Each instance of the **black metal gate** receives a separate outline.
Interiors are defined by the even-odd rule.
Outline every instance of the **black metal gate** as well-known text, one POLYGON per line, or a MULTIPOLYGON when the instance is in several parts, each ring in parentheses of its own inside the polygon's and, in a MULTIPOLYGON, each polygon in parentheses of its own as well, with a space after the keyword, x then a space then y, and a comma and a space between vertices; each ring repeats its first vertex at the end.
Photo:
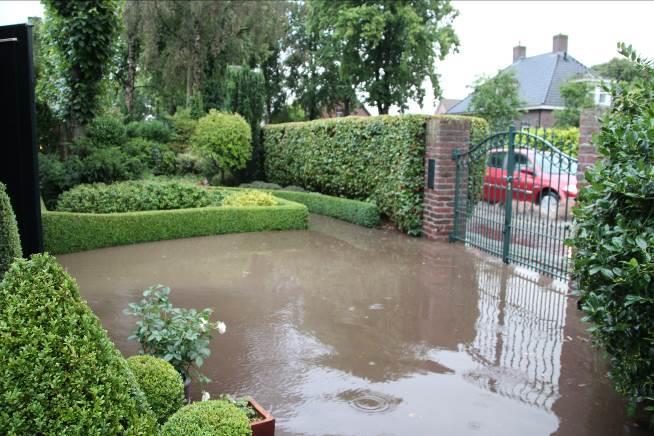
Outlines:
POLYGON ((515 263, 556 278, 567 279, 571 251, 563 243, 570 234, 572 222, 570 210, 577 195, 577 160, 553 145, 558 142, 551 132, 537 131, 541 136, 527 130, 512 130, 491 134, 465 152, 456 150, 453 155, 456 165, 455 216, 451 241, 458 240, 502 258, 505 263, 515 263))

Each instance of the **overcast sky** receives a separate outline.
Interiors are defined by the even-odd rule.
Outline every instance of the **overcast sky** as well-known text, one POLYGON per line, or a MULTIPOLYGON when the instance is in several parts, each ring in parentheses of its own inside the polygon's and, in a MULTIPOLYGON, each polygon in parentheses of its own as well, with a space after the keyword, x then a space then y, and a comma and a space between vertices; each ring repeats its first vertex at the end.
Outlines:
MULTIPOLYGON (((459 52, 436 64, 445 98, 464 98, 469 92, 468 86, 480 75, 491 75, 512 62, 512 48, 519 43, 526 46, 528 56, 544 53, 552 50, 552 35, 562 33, 569 35, 569 53, 587 66, 593 65, 607 61, 616 55, 616 45, 619 40, 630 43, 643 55, 654 59, 654 29, 651 24, 654 13, 654 2, 602 1, 521 1, 453 1, 460 13, 453 23, 461 42, 459 52)), ((38 1, 0 1, 0 25, 25 22, 28 16, 43 16, 43 8, 38 1)), ((423 107, 412 104, 409 112, 433 113, 437 102, 429 91, 423 107)))

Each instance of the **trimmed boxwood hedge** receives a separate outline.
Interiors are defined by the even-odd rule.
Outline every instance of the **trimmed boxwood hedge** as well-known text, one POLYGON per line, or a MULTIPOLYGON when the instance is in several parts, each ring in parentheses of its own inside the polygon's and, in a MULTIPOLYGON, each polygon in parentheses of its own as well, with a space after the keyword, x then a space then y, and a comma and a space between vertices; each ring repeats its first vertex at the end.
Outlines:
MULTIPOLYGON (((422 221, 426 122, 429 116, 419 115, 351 117, 305 122, 268 125, 263 130, 266 180, 283 185, 300 185, 311 191, 362 200, 371 199, 377 204, 381 212, 388 216, 401 230, 413 235, 420 235, 422 221)), ((472 139, 487 128, 487 123, 479 118, 469 117, 472 121, 472 139)))
POLYGON ((100 214, 45 211, 42 215, 45 249, 51 253, 60 254, 113 246, 153 241, 231 233, 276 230, 293 230, 306 229, 308 225, 308 211, 306 206, 280 199, 278 206, 260 207, 207 207, 203 208, 100 214))
POLYGON ((379 211, 376 205, 366 202, 324 195, 323 194, 306 192, 276 190, 271 192, 274 196, 299 203, 303 204, 308 207, 309 212, 324 215, 367 227, 374 227, 378 225, 380 221, 380 216, 379 211))
POLYGON ((4 184, 0 182, 0 280, 16 257, 22 257, 22 251, 16 218, 12 208, 10 200, 6 192, 6 188, 4 184))
POLYGON ((180 374, 170 363, 160 358, 150 355, 129 356, 127 363, 137 382, 144 394, 151 409, 155 415, 159 423, 163 424, 167 419, 184 405, 184 383, 180 374))
POLYGON ((96 316, 80 297, 78 287, 74 280, 53 257, 46 254, 15 261, 0 283, 0 434, 81 435, 156 434, 156 420, 126 361, 114 346, 96 316))
POLYGON ((225 400, 211 400, 191 404, 184 407, 174 414, 164 425, 161 430, 161 436, 178 436, 182 435, 195 436, 248 436, 252 434, 250 423, 245 413, 235 405, 225 400))

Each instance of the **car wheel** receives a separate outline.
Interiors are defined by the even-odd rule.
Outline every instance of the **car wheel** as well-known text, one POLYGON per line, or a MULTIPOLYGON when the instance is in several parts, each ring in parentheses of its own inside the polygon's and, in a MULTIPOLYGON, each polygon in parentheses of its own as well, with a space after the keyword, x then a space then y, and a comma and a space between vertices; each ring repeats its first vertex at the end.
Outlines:
POLYGON ((553 213, 556 212, 559 206, 559 196, 554 193, 547 193, 541 197, 540 204, 541 211, 553 213))

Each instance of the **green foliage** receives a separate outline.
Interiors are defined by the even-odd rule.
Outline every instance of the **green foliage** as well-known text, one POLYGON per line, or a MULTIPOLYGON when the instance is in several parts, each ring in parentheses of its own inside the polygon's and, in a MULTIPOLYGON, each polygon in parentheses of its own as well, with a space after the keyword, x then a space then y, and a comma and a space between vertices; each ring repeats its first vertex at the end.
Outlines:
POLYGON ((250 423, 245 413, 235 405, 225 400, 213 400, 194 403, 184 407, 172 416, 161 429, 162 436, 176 436, 180 435, 197 436, 248 436, 252 434, 250 423))
POLYGON ((308 212, 305 206, 279 199, 279 205, 272 207, 210 207, 189 209, 101 214, 58 212, 46 211, 42 216, 45 249, 50 252, 59 254, 135 243, 230 233, 283 230, 299 230, 306 229, 308 224, 308 212))
POLYGON ((281 189, 283 188, 279 185, 275 183, 271 183, 260 181, 253 181, 253 182, 241 184, 238 186, 241 188, 262 189, 267 190, 274 190, 281 189))
POLYGON ((6 188, 4 184, 0 182, 0 281, 4 274, 9 268, 14 259, 22 257, 22 251, 18 229, 16 220, 10 200, 6 192, 6 188))
POLYGON ((626 58, 620 58, 616 57, 605 63, 596 65, 591 68, 592 70, 603 78, 611 79, 619 82, 624 81, 630 82, 635 79, 640 75, 640 70, 637 64, 626 58))
POLYGON ((361 201, 329 196, 317 193, 290 191, 288 187, 281 191, 276 191, 272 194, 277 197, 303 204, 308 208, 310 213, 314 213, 331 217, 367 227, 376 227, 380 221, 380 216, 378 208, 373 204, 361 201))
MULTIPOLYGON (((427 0, 416 2, 377 0, 362 2, 344 2, 328 0, 314 0, 307 3, 310 10, 308 21, 319 38, 327 38, 329 43, 321 45, 324 51, 335 51, 336 64, 341 66, 335 73, 336 79, 332 83, 352 85, 366 95, 366 101, 378 108, 380 114, 387 114, 391 104, 406 109, 409 98, 421 102, 425 94, 422 81, 429 76, 436 97, 440 95, 439 81, 434 66, 437 60, 442 60, 452 51, 456 50, 459 42, 451 23, 458 14, 449 1, 427 0)), ((329 71, 333 56, 326 56, 328 62, 321 62, 320 53, 318 59, 320 65, 329 71)))
POLYGON ((522 103, 519 97, 519 84, 513 72, 509 70, 507 71, 500 71, 495 77, 483 77, 476 80, 473 86, 474 88, 470 104, 470 111, 476 115, 487 120, 490 126, 493 131, 501 131, 506 130, 515 123, 515 121, 521 114, 520 108, 522 103))
POLYGON ((187 183, 148 181, 128 181, 109 184, 95 184, 89 185, 81 184, 62 194, 57 203, 57 211, 66 212, 95 213, 114 213, 140 211, 180 209, 204 207, 210 204, 210 198, 207 190, 199 186, 187 183))
POLYGON ((111 183, 117 181, 135 179, 140 177, 145 169, 145 165, 138 159, 131 156, 119 147, 107 147, 101 148, 91 149, 88 155, 77 160, 74 156, 70 165, 63 165, 72 168, 78 168, 75 174, 78 178, 77 183, 111 183))
POLYGON ((72 434, 151 434, 156 433, 156 423, 145 398, 123 358, 111 342, 96 316, 81 298, 76 283, 52 257, 46 254, 16 261, 5 275, 0 285, 0 393, 0 434, 40 434, 49 435, 72 434))
POLYGON ((143 138, 154 142, 165 143, 172 141, 173 137, 173 132, 171 128, 160 120, 147 120, 145 121, 135 121, 126 125, 126 133, 131 138, 143 138))
POLYGON ((265 192, 250 190, 235 193, 225 198, 222 203, 225 206, 239 207, 260 206, 274 206, 277 204, 277 200, 270 194, 265 192))
POLYGON ((264 128, 264 141, 266 180, 284 185, 292 184, 302 186, 311 191, 361 200, 369 199, 402 230, 412 235, 419 235, 421 231, 424 174, 425 124, 429 117, 416 115, 401 116, 352 117, 297 123, 269 125, 264 128))
POLYGON ((224 400, 229 402, 237 407, 245 413, 249 421, 251 422, 255 420, 259 417, 257 410, 252 407, 247 397, 235 398, 228 394, 223 394, 220 396, 220 400, 224 400))
POLYGON ((95 118, 88 124, 86 134, 89 141, 97 148, 112 147, 120 147, 126 142, 127 138, 126 130, 122 121, 118 118, 104 115, 95 118))
POLYGON ((194 309, 178 308, 173 306, 169 300, 170 288, 161 285, 157 285, 144 290, 142 300, 138 303, 131 303, 123 313, 139 318, 135 329, 129 339, 136 340, 141 344, 143 353, 156 356, 171 364, 185 379, 189 379, 194 375, 203 382, 211 381, 198 371, 211 353, 209 343, 212 338, 211 330, 216 329, 222 335, 226 330, 225 324, 219 321, 210 322, 212 309, 208 308, 198 311, 194 309))
POLYGON ((54 208, 59 195, 79 183, 79 174, 78 176, 80 162, 78 158, 70 158, 63 162, 55 155, 51 154, 43 154, 39 153, 39 169, 40 191, 46 205, 50 208, 54 208))
POLYGON ((263 153, 261 149, 260 134, 260 126, 265 114, 265 89, 264 78, 261 72, 242 66, 231 66, 227 68, 225 97, 223 107, 228 112, 240 114, 250 125, 252 140, 252 157, 243 176, 244 178, 249 179, 260 177, 263 172, 263 153))
POLYGON ((162 359, 153 356, 145 355, 128 357, 127 363, 139 386, 146 398, 148 403, 159 423, 162 424, 184 404, 184 383, 180 374, 171 364, 162 359))
POLYGON ((595 106, 592 94, 592 85, 584 81, 571 81, 564 84, 560 87, 560 91, 565 103, 565 109, 554 111, 555 125, 561 128, 579 127, 579 122, 581 111, 586 108, 591 108, 595 106))
POLYGON ((168 145, 156 142, 140 137, 136 137, 127 141, 122 149, 129 155, 137 159, 156 175, 174 175, 177 171, 177 155, 172 151, 168 145))
POLYGON ((200 119, 194 134, 191 138, 191 142, 195 150, 201 155, 209 159, 222 171, 244 168, 252 153, 251 137, 251 130, 246 121, 239 115, 226 114, 212 109, 208 114, 200 119))
POLYGON ((168 120, 171 124, 175 133, 175 142, 183 145, 184 146, 190 144, 191 137, 195 131, 198 121, 192 117, 189 109, 179 108, 178 109, 173 116, 168 118, 168 120))
POLYGON ((50 53, 51 61, 43 66, 45 70, 43 76, 48 78, 56 92, 63 119, 76 123, 83 124, 92 119, 98 108, 99 98, 102 91, 102 80, 107 72, 107 68, 115 48, 114 44, 119 28, 119 2, 115 0, 70 2, 66 0, 44 0, 46 16, 44 42, 45 50, 50 53))
MULTIPOLYGON (((575 127, 571 127, 569 128, 561 128, 545 129, 541 128, 535 129, 528 129, 527 131, 532 134, 543 138, 548 141, 560 150, 569 155, 576 158, 578 154, 579 138, 579 128, 575 127)), ((533 147, 533 140, 526 136, 516 135, 515 140, 516 147, 531 144, 533 147)))
POLYGON ((621 45, 620 52, 638 66, 639 74, 631 83, 624 82, 611 90, 613 106, 603 118, 600 132, 595 140, 601 160, 586 172, 587 186, 580 191, 574 213, 577 223, 571 243, 575 250, 574 263, 574 275, 578 283, 585 319, 594 324, 590 329, 598 344, 604 347, 610 359, 610 376, 618 392, 626 396, 633 405, 640 405, 654 410, 654 307, 654 172, 653 126, 654 122, 654 69, 649 61, 639 58, 631 48, 621 45))

